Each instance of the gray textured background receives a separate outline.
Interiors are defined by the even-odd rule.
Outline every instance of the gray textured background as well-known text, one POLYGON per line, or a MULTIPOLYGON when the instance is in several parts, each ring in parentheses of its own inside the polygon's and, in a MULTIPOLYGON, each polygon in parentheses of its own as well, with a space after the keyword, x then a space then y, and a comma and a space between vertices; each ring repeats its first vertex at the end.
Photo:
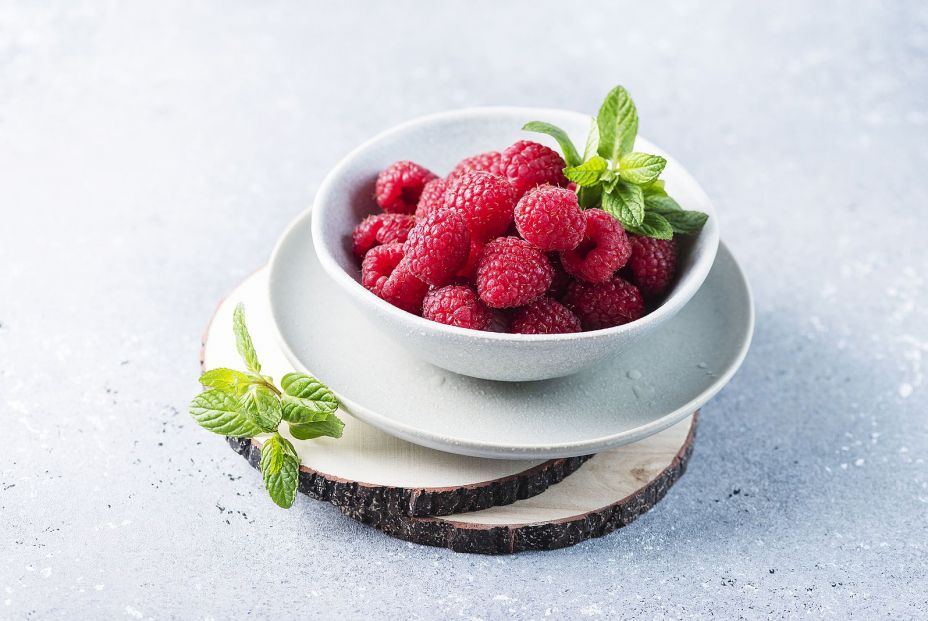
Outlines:
POLYGON ((323 4, 219 2, 97 3, 0 3, 0 415, 7 438, 0 462, 0 617, 188 618, 372 616, 496 618, 509 617, 753 618, 785 614, 834 618, 916 617, 928 607, 928 383, 928 287, 926 166, 928 162, 928 7, 918 3, 671 3, 579 5, 524 3, 323 4), (423 113, 479 104, 531 104, 594 111, 607 89, 625 83, 638 102, 645 134, 684 161, 716 202, 723 235, 751 277, 758 307, 756 340, 742 371, 706 409, 690 471, 656 510, 619 533, 562 551, 497 558, 466 556, 396 541, 341 517, 332 507, 303 498, 287 513, 268 502, 257 474, 221 440, 197 429, 184 410, 196 389, 198 339, 218 299, 264 261, 283 226, 308 204, 326 171, 352 147, 379 130, 423 113))

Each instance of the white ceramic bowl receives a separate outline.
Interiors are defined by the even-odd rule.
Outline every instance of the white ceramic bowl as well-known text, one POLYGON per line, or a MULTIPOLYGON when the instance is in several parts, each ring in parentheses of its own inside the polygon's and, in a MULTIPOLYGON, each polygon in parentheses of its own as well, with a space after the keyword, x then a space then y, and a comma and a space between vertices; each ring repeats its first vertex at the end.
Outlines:
POLYGON ((502 150, 519 139, 537 140, 558 148, 548 137, 520 130, 527 121, 540 120, 553 123, 565 129, 581 149, 591 122, 588 115, 554 109, 497 107, 464 109, 422 117, 377 135, 348 154, 326 177, 319 190, 313 206, 312 237, 322 269, 339 285, 339 289, 363 310, 365 315, 400 345, 435 365, 467 376, 502 381, 540 380, 570 375, 608 356, 618 354, 675 315, 699 289, 713 264, 719 241, 718 223, 711 202, 696 181, 670 156, 642 138, 637 139, 636 150, 659 154, 669 159, 663 175, 668 192, 685 208, 709 213, 709 220, 698 235, 688 237, 681 246, 680 276, 663 305, 637 321, 607 329, 571 334, 545 335, 522 335, 481 332, 435 323, 399 309, 371 294, 360 283, 359 265, 351 250, 351 231, 363 217, 378 210, 373 198, 375 180, 379 172, 399 159, 415 160, 440 175, 448 172, 463 157, 491 150, 502 150))

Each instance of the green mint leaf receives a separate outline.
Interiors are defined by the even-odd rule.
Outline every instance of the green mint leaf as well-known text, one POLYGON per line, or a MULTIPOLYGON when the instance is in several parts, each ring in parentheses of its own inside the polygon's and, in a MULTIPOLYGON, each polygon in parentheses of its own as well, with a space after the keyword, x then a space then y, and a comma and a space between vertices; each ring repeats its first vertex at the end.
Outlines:
POLYGON ((281 387, 285 393, 294 397, 316 401, 329 401, 337 406, 338 402, 331 390, 316 378, 304 373, 292 372, 283 376, 281 380, 281 387))
POLYGON ((668 196, 653 195, 645 197, 646 210, 662 216, 670 225, 674 233, 687 234, 695 232, 702 228, 708 218, 707 214, 696 211, 684 211, 675 200, 668 196))
POLYGON ((600 203, 602 199, 602 193, 603 189, 601 185, 596 185, 591 187, 578 187, 578 201, 582 209, 586 209, 594 207, 600 203))
POLYGON ((236 396, 214 388, 201 393, 192 400, 189 409, 191 416, 199 425, 212 432, 226 436, 251 438, 263 431, 241 411, 239 401, 236 396))
POLYGON ((643 193, 640 187, 620 180, 611 191, 604 194, 602 204, 604 210, 615 218, 627 229, 631 227, 640 225, 643 221, 645 214, 643 193))
POLYGON ((282 417, 282 409, 281 402, 277 394, 269 387, 262 384, 250 386, 246 392, 239 398, 240 408, 249 419, 265 431, 276 431, 282 417))
POLYGON ((294 423, 314 422, 318 420, 324 420, 327 415, 336 411, 339 405, 337 401, 303 399, 285 394, 281 399, 282 413, 283 420, 294 423))
POLYGON ((571 181, 582 187, 590 187, 599 183, 603 173, 608 172, 608 162, 598 155, 577 166, 564 168, 564 175, 571 181))
POLYGON ((632 152, 622 156, 620 160, 620 165, 619 174, 623 180, 637 185, 644 186, 656 181, 668 162, 664 157, 637 152, 632 152))
POLYGON ((646 197, 653 195, 663 196, 667 196, 665 189, 665 183, 662 179, 658 179, 643 187, 644 193, 646 197))
POLYGON ((568 166, 575 166, 581 163, 582 161, 574 145, 566 132, 560 128, 552 124, 539 121, 533 121, 525 124, 522 128, 524 130, 548 135, 555 139, 561 148, 565 161, 568 166))
POLYGON ((226 368, 217 368, 205 372, 200 378, 200 383, 205 386, 218 389, 238 396, 244 393, 250 384, 254 383, 255 377, 235 370, 226 368))
POLYGON ((334 414, 330 413, 325 415, 325 419, 298 424, 292 423, 289 424, 289 430, 294 437, 301 440, 311 439, 326 436, 336 438, 341 438, 345 424, 334 414))
POLYGON ((239 303, 234 310, 233 319, 233 329, 236 339, 237 350, 245 363, 247 368, 253 373, 260 374, 261 367, 245 322, 243 303, 239 303))
POLYGON ((631 225, 626 227, 627 231, 635 235, 651 237, 664 240, 668 240, 672 238, 674 232, 669 222, 661 215, 653 211, 649 211, 645 213, 643 221, 638 225, 631 225))
POLYGON ((293 445, 286 439, 276 433, 264 442, 261 452, 260 466, 265 486, 272 500, 283 509, 291 507, 295 499, 298 487, 299 477, 299 459, 293 445))
POLYGON ((583 160, 587 160, 597 153, 598 145, 599 147, 599 138, 598 127, 596 119, 591 119, 591 123, 590 128, 585 146, 583 160))
POLYGON ((623 87, 619 86, 609 92, 597 115, 597 121, 599 140, 597 151, 601 156, 614 163, 618 162, 621 156, 632 151, 637 133, 638 125, 638 119, 636 107, 628 93, 623 87))

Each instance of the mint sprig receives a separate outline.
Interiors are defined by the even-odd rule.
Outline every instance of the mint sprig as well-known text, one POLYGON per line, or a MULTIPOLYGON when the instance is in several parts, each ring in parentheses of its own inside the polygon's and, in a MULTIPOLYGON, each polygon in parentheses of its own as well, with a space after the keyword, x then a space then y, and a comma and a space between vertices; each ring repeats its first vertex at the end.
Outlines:
POLYGON ((199 382, 208 389, 195 397, 190 404, 190 414, 199 425, 212 432, 229 437, 251 438, 264 433, 272 433, 262 444, 260 466, 265 486, 274 502, 285 509, 293 505, 298 487, 299 458, 293 445, 278 432, 279 424, 286 421, 292 437, 303 440, 326 436, 340 438, 345 425, 336 414, 340 404, 333 392, 316 378, 308 374, 292 372, 285 375, 278 389, 271 377, 260 374, 261 366, 245 321, 244 308, 240 302, 233 313, 233 328, 237 349, 248 371, 244 372, 227 368, 212 369, 202 374, 199 382))
POLYGON ((638 114, 635 104, 624 87, 616 86, 606 97, 591 125, 582 159, 565 131, 551 124, 539 121, 528 122, 523 129, 547 134, 555 138, 560 146, 567 165, 564 170, 565 177, 577 185, 578 200, 582 209, 600 207, 619 221, 629 233, 670 240, 674 234, 689 234, 698 231, 709 217, 702 212, 685 210, 667 194, 660 176, 668 162, 662 156, 633 151, 638 128, 638 114))

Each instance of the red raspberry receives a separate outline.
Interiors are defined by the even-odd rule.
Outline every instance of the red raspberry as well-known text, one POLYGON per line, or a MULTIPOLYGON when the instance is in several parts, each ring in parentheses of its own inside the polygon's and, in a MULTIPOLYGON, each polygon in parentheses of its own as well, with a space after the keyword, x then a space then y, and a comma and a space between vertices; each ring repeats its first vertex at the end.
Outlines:
POLYGON ((577 278, 591 282, 604 282, 609 280, 616 271, 626 264, 631 253, 631 247, 624 230, 620 223, 607 213, 599 209, 589 209, 583 212, 586 224, 583 240, 574 250, 561 252, 560 257, 565 270, 577 278))
POLYGON ((362 264, 362 284, 376 295, 396 306, 415 314, 419 314, 422 301, 428 290, 428 285, 411 274, 405 265, 402 244, 394 243, 375 247, 367 253, 362 264))
POLYGON ((463 265, 456 274, 456 276, 471 282, 473 281, 476 273, 477 264, 486 244, 482 242, 471 239, 468 257, 463 265))
POLYGON ((447 284, 467 259, 470 249, 470 238, 465 221, 456 211, 443 209, 430 214, 424 219, 419 221, 410 232, 404 248, 409 270, 420 279, 434 286, 440 286, 447 284))
POLYGON ((415 225, 415 218, 402 214, 377 214, 366 217, 352 232, 353 250, 358 258, 363 259, 368 250, 377 245, 397 242, 401 243, 405 241, 411 228, 415 225))
POLYGON ((379 174, 375 186, 375 196, 377 204, 386 212, 395 213, 412 214, 415 210, 426 183, 437 176, 420 165, 410 161, 403 160, 396 162, 379 174))
POLYGON ((511 327, 512 333, 529 334, 552 334, 580 332, 582 328, 580 320, 573 312, 560 303, 550 298, 545 297, 515 311, 511 327))
POLYGON ((547 184, 564 186, 568 183, 563 173, 566 164, 557 152, 541 144, 526 140, 520 140, 501 153, 500 166, 501 174, 509 179, 510 183, 514 186, 519 197, 534 186, 547 184))
POLYGON ((500 173, 500 160, 501 156, 499 152, 491 151, 466 158, 457 164, 447 177, 447 181, 451 182, 467 172, 478 171, 484 171, 499 175, 500 173))
POLYGON ((541 297, 550 285, 555 272, 544 253, 525 241, 516 237, 501 237, 488 243, 478 262, 476 276, 477 290, 482 300, 490 307, 501 308, 524 306, 541 297))
POLYGON ((677 265, 677 245, 675 240, 661 240, 653 238, 632 236, 630 240, 632 252, 626 268, 630 275, 632 282, 637 285, 644 295, 649 298, 657 297, 665 293, 676 275, 677 265))
POLYGON ((585 330, 596 330, 624 324, 640 318, 645 312, 644 302, 640 292, 635 286, 617 276, 604 283, 592 284, 580 281, 575 281, 571 283, 564 298, 564 304, 577 314, 585 330))
POLYGON ((562 188, 546 185, 529 190, 519 201, 515 208, 514 215, 515 223, 520 234, 524 239, 544 251, 564 251, 573 250, 583 239, 585 228, 585 219, 580 207, 575 193, 562 188))
POLYGON ((512 221, 516 197, 513 187, 503 177, 482 171, 466 172, 450 183, 445 195, 445 207, 457 211, 464 217, 473 238, 479 241, 485 241, 503 235, 512 221))
POLYGON ((463 285, 450 285, 432 291, 426 295, 422 307, 422 316, 427 319, 448 325, 479 330, 485 330, 490 326, 493 315, 492 311, 479 299, 473 288, 463 285))
POLYGON ((444 196, 448 185, 445 179, 435 178, 428 182, 424 187, 416 208, 415 215, 418 219, 424 218, 432 212, 443 207, 444 201, 444 196))

